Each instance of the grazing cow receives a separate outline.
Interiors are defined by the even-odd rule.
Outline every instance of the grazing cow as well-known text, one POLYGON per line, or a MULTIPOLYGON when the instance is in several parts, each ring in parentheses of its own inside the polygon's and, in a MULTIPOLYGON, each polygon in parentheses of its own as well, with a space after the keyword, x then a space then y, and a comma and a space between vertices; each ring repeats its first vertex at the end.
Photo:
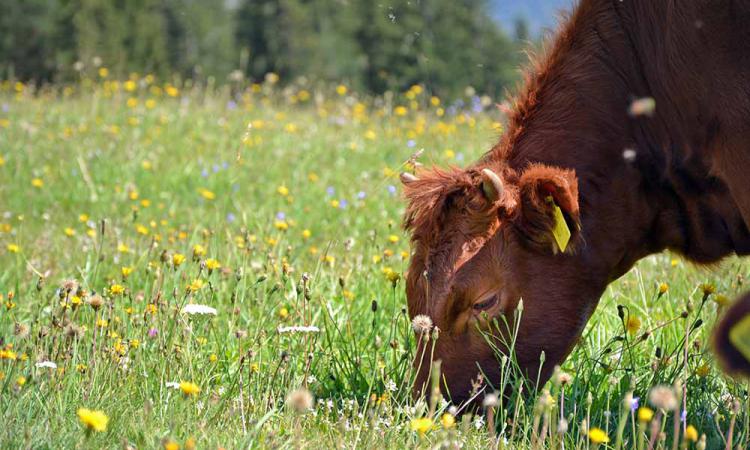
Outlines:
POLYGON ((420 367, 416 387, 420 389, 428 374, 430 356, 442 360, 443 385, 454 401, 466 400, 480 366, 492 383, 499 380, 497 358, 478 329, 489 319, 511 315, 522 297, 524 308, 517 334, 516 355, 520 367, 530 378, 545 381, 572 349, 607 285, 627 272, 639 259, 668 248, 697 263, 708 264, 732 254, 750 254, 750 1, 581 0, 543 57, 530 72, 517 100, 512 105, 507 129, 499 143, 468 169, 425 170, 401 176, 408 204, 403 225, 412 233, 413 249, 406 285, 410 316, 427 315, 441 331, 433 352, 419 349, 415 367, 420 367), (547 358, 540 368, 540 353, 547 358))

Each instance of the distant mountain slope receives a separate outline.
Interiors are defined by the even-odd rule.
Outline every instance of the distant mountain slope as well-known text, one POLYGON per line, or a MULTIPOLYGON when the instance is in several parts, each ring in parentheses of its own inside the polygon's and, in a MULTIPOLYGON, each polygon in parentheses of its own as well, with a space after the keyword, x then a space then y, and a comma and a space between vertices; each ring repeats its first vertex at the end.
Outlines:
POLYGON ((515 21, 519 18, 523 18, 527 22, 531 36, 537 36, 546 28, 554 28, 557 23, 559 10, 570 10, 575 2, 575 0, 489 0, 490 8, 494 17, 498 20, 506 31, 511 34, 513 33, 515 21))

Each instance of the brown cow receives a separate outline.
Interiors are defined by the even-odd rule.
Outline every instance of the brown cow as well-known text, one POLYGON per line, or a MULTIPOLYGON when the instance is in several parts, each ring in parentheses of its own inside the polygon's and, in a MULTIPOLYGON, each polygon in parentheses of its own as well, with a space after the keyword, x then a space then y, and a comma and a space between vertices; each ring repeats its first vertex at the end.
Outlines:
MULTIPOLYGON (((442 360, 444 381, 454 402, 466 399, 480 366, 493 382, 499 376, 497 359, 477 329, 488 318, 511 314, 522 297, 524 309, 515 352, 520 366, 532 378, 548 379, 554 366, 562 362, 575 344, 607 285, 628 271, 641 258, 668 248, 704 265, 731 254, 750 254, 750 1, 582 0, 559 32, 545 57, 532 69, 510 115, 508 127, 499 144, 468 169, 428 170, 402 176, 408 203, 404 225, 412 234, 414 248, 406 286, 410 315, 427 314, 442 331, 434 349, 434 358, 442 360), (555 226, 564 226, 571 231, 570 244, 562 252, 552 233, 555 226), (555 218, 555 209, 560 208, 565 224, 555 218), (547 358, 539 368, 541 351, 547 358)), ((417 351, 418 389, 426 377, 430 352, 417 351)))

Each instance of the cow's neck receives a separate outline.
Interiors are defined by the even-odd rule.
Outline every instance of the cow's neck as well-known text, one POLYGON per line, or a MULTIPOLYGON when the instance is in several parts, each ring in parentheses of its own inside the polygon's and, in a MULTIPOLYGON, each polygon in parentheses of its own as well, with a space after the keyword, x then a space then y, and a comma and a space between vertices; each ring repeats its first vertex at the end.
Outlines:
POLYGON ((710 145, 712 130, 700 117, 685 116, 680 109, 696 106, 679 104, 678 97, 667 92, 653 92, 652 86, 670 86, 669 80, 662 80, 641 65, 628 30, 620 25, 618 13, 613 9, 606 12, 579 9, 557 41, 550 54, 527 85, 511 118, 506 136, 488 156, 519 173, 531 162, 575 169, 579 182, 580 203, 586 246, 579 260, 588 267, 602 267, 600 277, 617 278, 644 256, 670 248, 698 262, 713 262, 733 252, 750 253, 750 235, 725 185, 710 175, 702 146, 710 145), (635 98, 656 97, 656 110, 653 115, 631 116, 629 108, 635 98), (570 35, 571 30, 583 30, 578 36, 570 35))

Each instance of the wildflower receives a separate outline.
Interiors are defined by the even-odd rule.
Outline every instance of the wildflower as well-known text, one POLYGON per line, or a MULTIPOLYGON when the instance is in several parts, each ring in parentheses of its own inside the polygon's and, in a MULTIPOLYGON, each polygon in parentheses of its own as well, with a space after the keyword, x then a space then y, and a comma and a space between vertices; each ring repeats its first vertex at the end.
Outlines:
POLYGON ((122 285, 118 284, 115 284, 111 285, 109 290, 110 294, 115 295, 119 295, 124 293, 125 289, 122 285))
POLYGON ((274 222, 274 227, 277 229, 282 231, 286 231, 289 227, 289 226, 288 222, 282 220, 278 220, 274 222))
POLYGON ((0 360, 5 359, 12 360, 16 360, 17 358, 17 354, 11 350, 9 349, 0 349, 0 360))
POLYGON ((637 412, 638 420, 645 423, 649 422, 653 419, 654 411, 647 407, 640 407, 637 412))
POLYGON ((94 294, 87 299, 87 303, 95 310, 97 310, 104 304, 104 300, 100 295, 96 294, 94 294))
POLYGON ((589 431, 588 436, 592 443, 597 444, 608 443, 610 440, 605 431, 599 428, 594 427, 589 431))
POLYGON ((716 292, 716 286, 710 283, 705 283, 700 286, 705 300, 707 297, 716 292))
POLYGON ((216 309, 205 305, 195 304, 187 304, 182 308, 181 313, 191 315, 197 314, 201 314, 216 315, 217 311, 216 309))
POLYGON ((291 392, 288 396, 287 395, 286 404, 297 412, 300 413, 304 413, 304 412, 312 409, 314 401, 313 395, 310 392, 310 391, 304 388, 301 388, 291 392))
POLYGON ((398 106, 394 108, 394 114, 397 116, 404 116, 408 113, 408 109, 406 107, 402 106, 398 106))
POLYGON ((399 242, 399 237, 396 235, 392 234, 388 236, 388 240, 389 242, 394 244, 399 242))
POLYGON ((73 228, 67 227, 64 230, 64 234, 69 237, 73 237, 75 235, 75 231, 73 228))
POLYGON ((441 417, 440 422, 444 429, 449 429, 455 426, 455 418, 452 414, 448 413, 444 413, 441 417))
POLYGON ((663 385, 661 386, 657 386, 651 389, 649 393, 649 400, 651 404, 660 409, 668 411, 676 410, 678 403, 673 388, 670 386, 663 385))
POLYGON ((561 370, 560 366, 556 366, 553 373, 552 380, 554 385, 560 386, 564 386, 570 383, 572 379, 571 375, 561 370))
POLYGON ((628 332, 632 335, 636 334, 640 328, 641 326, 641 320, 636 316, 634 316, 630 315, 626 323, 626 328, 628 332))
POLYGON ((213 363, 217 361, 218 359, 217 355, 213 353, 209 356, 209 361, 213 363))
POLYGON ((285 185, 280 185, 277 189, 277 193, 284 197, 288 196, 290 191, 289 190, 285 185))
POLYGON ((31 183, 33 187, 37 188, 41 188, 44 186, 44 182, 42 179, 38 178, 34 178, 31 183))
POLYGON ((205 261, 205 265, 209 272, 209 273, 221 267, 221 264, 216 259, 210 258, 205 261))
POLYGON ((199 244, 195 244, 193 247, 193 260, 197 260, 206 255, 206 250, 203 246, 199 244))
POLYGON ((107 426, 109 419, 104 412, 97 410, 90 410, 86 408, 79 408, 77 412, 78 417, 81 423, 89 430, 100 432, 106 431, 107 426))
POLYGON ((172 265, 176 267, 181 265, 185 260, 185 255, 179 253, 175 253, 172 257, 172 265))
POLYGON ((16 244, 7 244, 7 246, 6 247, 8 252, 13 253, 17 253, 20 251, 20 247, 16 244))
POLYGON ((731 301, 727 296, 722 294, 718 294, 713 297, 713 301, 720 307, 724 307, 730 305, 731 301))
POLYGON ((709 374, 710 370, 710 368, 708 364, 704 364, 695 369, 696 374, 700 377, 705 377, 709 374))
POLYGON ((338 95, 342 96, 346 94, 348 90, 346 86, 342 84, 336 87, 336 91, 338 95))
POLYGON ((199 189, 199 192, 202 197, 207 200, 213 200, 216 198, 216 194, 208 189, 202 189, 199 189))
POLYGON ((668 284, 663 282, 659 284, 658 291, 660 296, 665 294, 668 290, 669 288, 668 284))
POLYGON ((696 428, 692 425, 688 425, 685 431, 685 438, 690 441, 696 442, 698 439, 698 433, 696 428))
POLYGON ((303 229, 302 235, 303 239, 306 239, 310 238, 312 233, 311 232, 309 229, 305 229, 304 231, 303 229))
POLYGON ((283 320, 284 320, 289 316, 289 312, 287 308, 285 307, 281 307, 278 311, 278 317, 283 320))
POLYGON ((164 450, 179 450, 180 448, 179 444, 173 440, 167 439, 163 444, 164 450))
POLYGON ((47 368, 56 369, 57 367, 56 363, 55 363, 51 361, 40 361, 42 362, 37 362, 35 365, 36 368, 47 368))
POLYGON ((199 279, 194 279, 187 287, 187 292, 190 293, 196 292, 201 289, 204 285, 204 284, 203 280, 199 279))
POLYGON ((423 436, 433 428, 434 424, 432 419, 427 417, 422 418, 412 419, 410 422, 410 427, 412 431, 416 431, 421 438, 423 436))
POLYGON ((412 320, 412 327, 414 331, 418 334, 424 334, 428 333, 431 329, 433 324, 431 318, 425 315, 416 315, 412 320))
POLYGON ((179 388, 186 397, 195 396, 201 391, 200 387, 194 383, 185 381, 179 382, 179 388))
POLYGON ((121 266, 121 273, 124 279, 125 278, 126 278, 132 273, 133 269, 132 267, 123 266, 122 268, 121 266))
POLYGON ((118 252, 123 253, 127 253, 130 251, 129 247, 125 244, 124 243, 120 243, 117 248, 118 252))

